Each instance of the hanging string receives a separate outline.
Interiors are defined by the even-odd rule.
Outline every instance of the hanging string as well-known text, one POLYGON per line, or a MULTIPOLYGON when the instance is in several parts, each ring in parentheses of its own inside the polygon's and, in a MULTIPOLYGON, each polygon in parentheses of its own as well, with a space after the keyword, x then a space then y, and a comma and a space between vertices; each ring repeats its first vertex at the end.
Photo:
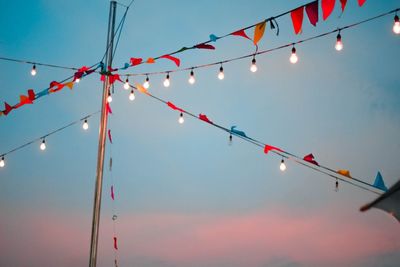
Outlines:
POLYGON ((60 65, 45 63, 40 62, 36 61, 32 61, 17 59, 5 57, 0 57, 0 60, 26 64, 32 65, 43 66, 47 67, 64 69, 73 70, 77 70, 80 68, 64 66, 60 65))
POLYGON ((232 58, 220 61, 183 68, 172 69, 160 71, 153 72, 139 73, 134 73, 120 74, 121 77, 147 76, 158 75, 164 75, 170 73, 188 71, 192 69, 196 69, 212 67, 212 66, 224 64, 236 61, 253 57, 256 55, 259 55, 269 53, 293 46, 294 45, 300 44, 331 35, 339 31, 343 32, 343 30, 355 27, 368 22, 373 21, 397 12, 400 10, 400 8, 396 8, 396 9, 382 13, 372 17, 338 28, 307 38, 292 42, 269 49, 260 51, 242 56, 232 58))

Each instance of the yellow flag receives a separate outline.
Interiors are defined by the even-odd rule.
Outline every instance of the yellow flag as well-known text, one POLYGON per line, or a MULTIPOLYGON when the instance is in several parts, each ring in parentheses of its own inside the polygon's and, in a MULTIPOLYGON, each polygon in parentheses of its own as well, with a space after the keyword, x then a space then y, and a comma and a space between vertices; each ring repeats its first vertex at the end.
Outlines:
POLYGON ((72 90, 72 89, 74 85, 74 84, 71 80, 71 82, 64 83, 64 85, 68 87, 68 88, 72 90))
POLYGON ((148 91, 140 84, 136 83, 136 88, 142 93, 149 95, 148 91))
POLYGON ((350 174, 350 171, 349 170, 345 170, 341 169, 342 170, 338 170, 337 173, 338 173, 349 178, 352 178, 350 174))
POLYGON ((255 45, 262 39, 265 29, 266 25, 266 21, 260 23, 255 26, 254 36, 254 40, 253 41, 255 45))

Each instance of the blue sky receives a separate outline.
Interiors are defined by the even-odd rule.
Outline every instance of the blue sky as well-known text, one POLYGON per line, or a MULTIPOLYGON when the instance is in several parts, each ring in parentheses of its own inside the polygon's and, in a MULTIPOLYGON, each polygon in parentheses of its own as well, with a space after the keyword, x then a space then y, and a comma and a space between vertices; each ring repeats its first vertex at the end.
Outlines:
MULTIPOLYGON (((114 142, 112 149, 116 195, 115 207, 119 216, 117 223, 120 266, 311 266, 396 266, 400 259, 400 238, 397 221, 377 209, 360 214, 359 207, 375 198, 375 195, 341 183, 339 192, 334 192, 334 180, 289 162, 285 174, 279 171, 280 157, 264 154, 261 149, 237 139, 229 147, 227 134, 189 117, 182 126, 177 123, 178 113, 141 94, 131 103, 121 85, 116 85, 110 121, 114 142)), ((225 80, 219 81, 216 76, 219 66, 195 71, 196 83, 192 86, 187 83, 189 73, 183 72, 171 74, 171 88, 162 87, 163 75, 151 77, 150 92, 196 114, 205 113, 210 119, 227 127, 235 125, 253 137, 301 156, 312 152, 319 162, 336 169, 350 169, 354 176, 371 183, 379 169, 389 187, 399 179, 400 168, 398 162, 400 119, 398 64, 399 58, 399 37, 392 33, 393 15, 341 32, 345 49, 339 53, 334 50, 335 34, 296 46, 300 61, 295 66, 289 63, 290 47, 257 57, 258 73, 249 72, 250 59, 224 64, 225 80)), ((87 266, 98 138, 98 115, 89 120, 90 128, 86 133, 77 125, 48 138, 46 152, 39 151, 39 142, 7 156, 6 167, 0 170, 0 208, 2 215, 0 226, 0 266, 87 266)), ((0 48, 1 56, 77 67, 94 64, 101 59, 105 48, 109 1, 2 1, 0 48)), ((164 54, 208 39, 209 34, 223 35, 301 5, 308 1, 136 1, 129 11, 114 61, 118 67, 133 57, 149 57, 164 54)), ((72 91, 67 89, 40 99, 32 105, 23 107, 1 118, 0 154, 99 109, 102 85, 97 75, 82 80, 72 91)), ((400 7, 400 1, 368 1, 361 9, 353 0, 340 18, 339 3, 329 19, 312 28, 305 16, 302 35, 294 35, 289 15, 279 19, 280 33, 277 37, 268 29, 259 44, 262 50, 289 43, 330 30, 400 7)), ((38 91, 47 87, 50 82, 72 75, 72 71, 38 67, 37 77, 29 74, 31 66, 1 61, 0 99, 14 105, 29 87, 38 91)), ((217 42, 215 51, 191 50, 179 55, 183 67, 209 63, 254 52, 250 42, 238 37, 230 37, 217 42)), ((112 232, 112 204, 109 196, 110 174, 106 171, 104 180, 98 266, 110 266, 113 261, 112 232)), ((131 69, 132 74, 175 69, 171 61, 161 61, 131 69)), ((118 7, 118 19, 124 8, 118 7)), ((111 154, 108 145, 106 159, 111 154)))

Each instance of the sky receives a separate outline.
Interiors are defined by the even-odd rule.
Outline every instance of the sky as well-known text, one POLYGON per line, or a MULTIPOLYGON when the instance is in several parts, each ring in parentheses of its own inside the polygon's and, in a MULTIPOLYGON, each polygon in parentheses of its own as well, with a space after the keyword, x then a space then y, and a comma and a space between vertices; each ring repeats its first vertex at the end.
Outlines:
MULTIPOLYGON (((343 183, 335 193, 335 180, 289 161, 285 173, 279 170, 280 158, 237 138, 229 146, 228 134, 187 116, 183 125, 178 124, 179 113, 139 93, 132 103, 121 84, 116 84, 109 124, 114 144, 107 143, 106 161, 113 155, 113 172, 105 169, 97 267, 113 266, 114 257, 112 216, 115 210, 119 266, 166 267, 213 267, 388 266, 397 266, 400 259, 400 224, 389 215, 376 208, 362 214, 358 208, 374 199, 377 195, 343 183), (115 186, 115 201, 110 200, 110 184, 115 186)), ((196 84, 188 85, 188 72, 171 73, 171 87, 162 87, 163 75, 150 76, 150 92, 195 114, 205 113, 212 120, 226 127, 236 125, 250 136, 300 156, 313 152, 317 161, 334 169, 349 169, 353 176, 372 184, 378 170, 389 187, 400 179, 398 153, 400 146, 400 102, 398 64, 400 57, 399 37, 392 32, 394 14, 341 32, 344 48, 340 53, 334 49, 335 34, 295 46, 300 61, 294 65, 289 63, 290 47, 257 56, 258 72, 249 72, 251 58, 224 64, 225 80, 217 80, 218 66, 195 70, 196 84)), ((84 131, 79 123, 46 139, 47 150, 40 151, 38 142, 6 156, 6 166, 0 170, 0 266, 38 267, 43 266, 88 266, 97 153, 99 115, 89 118, 89 131, 84 131)), ((72 1, 1 1, 0 56, 77 67, 98 63, 105 51, 109 2, 104 0, 72 1)), ((121 66, 132 57, 153 57, 208 40, 210 34, 223 35, 302 5, 308 1, 248 0, 220 1, 136 0, 129 10, 114 59, 114 66, 121 66)), ((40 99, 0 118, 0 154, 100 109, 102 84, 98 75, 94 74, 85 78, 71 90, 67 89, 40 99)), ((362 8, 351 0, 342 16, 339 3, 329 18, 312 27, 305 14, 302 34, 295 36, 289 15, 279 18, 279 37, 268 28, 259 44, 262 51, 341 27, 399 7, 400 1, 367 1, 362 8)), ((28 89, 43 90, 54 80, 61 80, 73 74, 71 70, 56 69, 38 66, 35 78, 30 75, 31 65, 0 61, 0 100, 14 105, 28 89)), ((230 37, 214 42, 215 50, 190 50, 179 54, 182 68, 205 64, 254 53, 254 47, 249 41, 239 37, 230 37)), ((159 60, 156 64, 139 66, 120 73, 142 73, 176 69, 169 60, 159 60)), ((125 7, 118 5, 117 22, 121 19, 125 7)), ((144 76, 138 76, 129 82, 143 82, 144 76)))

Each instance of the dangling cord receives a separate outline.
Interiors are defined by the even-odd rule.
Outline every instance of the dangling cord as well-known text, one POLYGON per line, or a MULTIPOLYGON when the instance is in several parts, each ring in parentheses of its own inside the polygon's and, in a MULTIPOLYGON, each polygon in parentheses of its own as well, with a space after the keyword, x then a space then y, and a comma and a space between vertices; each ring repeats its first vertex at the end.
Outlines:
POLYGON ((338 179, 336 179, 335 186, 335 192, 338 192, 339 188, 339 183, 338 179))

